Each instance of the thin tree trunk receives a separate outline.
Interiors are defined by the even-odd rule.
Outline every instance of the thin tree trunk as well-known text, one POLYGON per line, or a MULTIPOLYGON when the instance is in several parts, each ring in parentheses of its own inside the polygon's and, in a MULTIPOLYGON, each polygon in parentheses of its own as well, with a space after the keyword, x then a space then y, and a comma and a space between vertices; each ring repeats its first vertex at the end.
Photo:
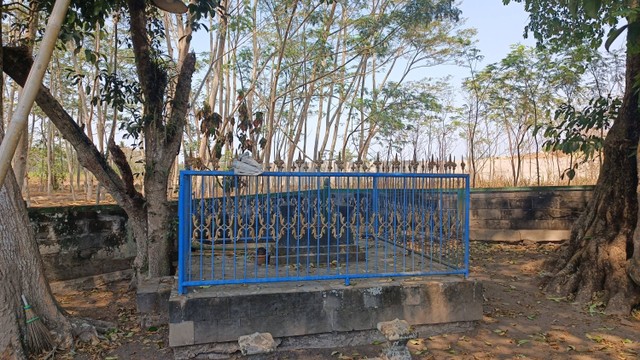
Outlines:
POLYGON ((74 158, 73 153, 73 151, 70 145, 66 140, 65 142, 66 155, 67 161, 66 160, 67 165, 68 175, 70 191, 72 196, 73 201, 76 201, 76 194, 75 189, 73 183, 73 162, 70 160, 74 158))
POLYGON ((47 126, 46 162, 47 168, 47 178, 46 187, 47 195, 51 195, 53 189, 54 173, 53 175, 54 170, 53 161, 53 153, 54 149, 53 146, 54 132, 53 125, 48 121, 47 126))
POLYGON ((272 144, 275 131, 275 109, 277 98, 277 86, 279 78, 281 74, 281 68, 285 49, 290 35, 290 31, 295 14, 296 16, 297 7, 299 3, 296 1, 293 6, 287 22, 287 25, 282 38, 278 55, 275 64, 276 64, 271 81, 267 113, 268 117, 267 124, 267 128, 266 145, 263 153, 262 164, 268 164, 270 160, 272 144))

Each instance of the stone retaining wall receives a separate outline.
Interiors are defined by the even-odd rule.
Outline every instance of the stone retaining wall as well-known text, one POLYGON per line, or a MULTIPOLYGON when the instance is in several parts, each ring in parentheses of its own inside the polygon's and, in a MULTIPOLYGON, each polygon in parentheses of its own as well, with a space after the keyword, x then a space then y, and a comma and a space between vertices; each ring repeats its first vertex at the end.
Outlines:
POLYGON ((29 216, 33 226, 45 266, 45 273, 49 281, 60 281, 130 269, 136 253, 135 243, 127 227, 127 215, 120 207, 113 205, 102 205, 100 206, 72 206, 29 209, 29 216))
POLYGON ((477 189, 472 191, 470 209, 470 240, 515 242, 520 241, 561 241, 569 238, 571 225, 585 208, 592 195, 593 187, 553 187, 490 189, 477 189))
MULTIPOLYGON (((128 217, 120 207, 113 205, 77 206, 29 209, 29 214, 45 264, 45 269, 50 281, 59 281, 129 269, 135 254, 135 244, 126 225, 128 217)), ((568 239, 571 224, 585 207, 591 197, 592 187, 542 187, 540 188, 484 189, 473 190, 471 194, 470 239, 484 241, 556 241, 568 239)))

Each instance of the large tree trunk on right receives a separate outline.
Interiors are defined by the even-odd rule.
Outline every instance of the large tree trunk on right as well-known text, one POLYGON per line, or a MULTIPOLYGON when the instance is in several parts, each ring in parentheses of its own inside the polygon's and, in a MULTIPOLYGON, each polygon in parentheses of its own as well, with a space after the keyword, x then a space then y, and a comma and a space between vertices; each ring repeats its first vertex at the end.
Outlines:
POLYGON ((579 302, 602 301, 606 304, 608 312, 628 314, 634 306, 640 302, 640 287, 631 280, 628 271, 633 269, 627 265, 629 259, 638 258, 640 254, 634 253, 633 234, 637 226, 638 208, 638 197, 636 191, 638 185, 637 158, 636 154, 639 137, 639 120, 637 84, 640 72, 640 22, 631 22, 627 39, 626 86, 623 101, 618 116, 605 139, 604 148, 604 160, 593 196, 585 211, 573 226, 570 241, 564 246, 558 259, 550 265, 551 275, 546 281, 545 289, 574 298, 579 302))

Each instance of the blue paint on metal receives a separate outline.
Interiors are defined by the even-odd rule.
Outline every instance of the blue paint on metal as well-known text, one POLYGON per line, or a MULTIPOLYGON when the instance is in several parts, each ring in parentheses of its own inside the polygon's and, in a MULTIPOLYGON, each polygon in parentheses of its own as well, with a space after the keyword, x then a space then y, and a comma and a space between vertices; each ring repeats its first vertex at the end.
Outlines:
POLYGON ((464 199, 465 203, 464 210, 464 226, 463 235, 464 255, 464 260, 465 278, 468 278, 469 274, 469 261, 470 253, 469 232, 470 224, 469 226, 470 210, 470 184, 468 176, 465 180, 465 190, 464 199))
POLYGON ((178 291, 183 294, 190 286, 226 284, 343 279, 348 286, 351 279, 385 277, 443 275, 469 275, 469 176, 464 174, 303 172, 266 172, 256 177, 238 176, 228 171, 188 171, 180 172, 178 291))
POLYGON ((190 192, 189 187, 185 182, 190 181, 190 177, 185 174, 181 173, 179 179, 178 217, 179 219, 178 248, 179 255, 178 260, 178 291, 181 295, 186 292, 185 281, 185 274, 186 270, 185 265, 185 255, 191 251, 184 249, 185 242, 188 241, 188 227, 191 222, 187 220, 189 213, 186 207, 186 201, 190 201, 190 192))

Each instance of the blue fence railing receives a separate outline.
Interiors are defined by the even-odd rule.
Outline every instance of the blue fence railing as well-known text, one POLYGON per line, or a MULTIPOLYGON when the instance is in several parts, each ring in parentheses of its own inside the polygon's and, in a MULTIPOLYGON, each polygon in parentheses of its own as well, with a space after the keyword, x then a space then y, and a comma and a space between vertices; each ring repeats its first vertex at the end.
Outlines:
POLYGON ((469 176, 464 174, 289 172, 266 172, 258 176, 237 176, 227 171, 187 171, 180 172, 178 290, 183 294, 187 287, 223 284, 342 279, 347 283, 354 278, 468 274, 469 248, 469 176))

